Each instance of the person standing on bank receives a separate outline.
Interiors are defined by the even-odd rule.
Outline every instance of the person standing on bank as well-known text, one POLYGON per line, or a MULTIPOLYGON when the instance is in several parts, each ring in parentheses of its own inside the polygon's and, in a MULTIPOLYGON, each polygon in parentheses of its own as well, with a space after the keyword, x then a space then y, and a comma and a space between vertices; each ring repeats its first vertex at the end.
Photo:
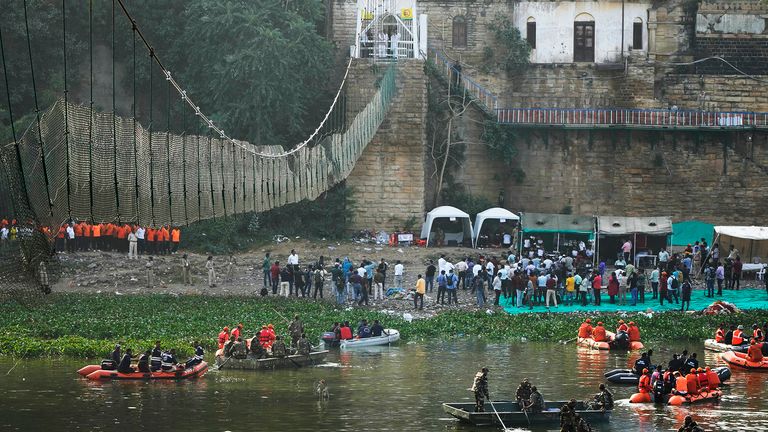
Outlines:
POLYGON ((150 256, 146 264, 145 263, 145 268, 147 283, 146 288, 152 288, 154 281, 154 272, 153 268, 154 266, 153 257, 150 256))
POLYGON ((138 239, 134 231, 132 230, 128 233, 127 239, 129 244, 129 248, 128 259, 130 260, 134 259, 138 259, 138 239))
POLYGON ((209 287, 210 288, 216 287, 216 277, 215 268, 213 260, 213 257, 209 255, 206 262, 205 266, 207 270, 209 287))
POLYGON ((421 274, 419 274, 417 279, 416 286, 416 291, 414 297, 414 310, 418 309, 419 310, 423 310, 424 300, 424 295, 426 291, 426 283, 421 274), (418 304, 420 300, 420 305, 418 304))
POLYGON ((184 285, 192 285, 190 270, 190 264, 187 253, 182 256, 182 278, 184 285))
POLYGON ((263 281, 263 288, 268 288, 272 286, 271 275, 271 263, 270 252, 266 252, 264 259, 262 263, 263 281))
POLYGON ((395 287, 395 288, 402 289, 403 287, 404 271, 404 267, 400 260, 399 259, 396 263, 394 272, 395 283, 394 281, 395 287))

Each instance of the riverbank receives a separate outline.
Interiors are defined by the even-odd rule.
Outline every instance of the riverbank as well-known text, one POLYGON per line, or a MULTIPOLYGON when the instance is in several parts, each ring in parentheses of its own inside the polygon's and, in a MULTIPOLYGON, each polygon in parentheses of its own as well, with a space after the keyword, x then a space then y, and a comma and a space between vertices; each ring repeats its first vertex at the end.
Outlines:
POLYGON ((457 338, 479 338, 498 342, 519 343, 523 340, 556 342, 573 338, 579 325, 588 316, 594 320, 602 320, 611 329, 620 318, 634 320, 641 329, 644 342, 655 342, 682 339, 705 339, 711 337, 719 323, 750 325, 768 321, 768 310, 750 310, 734 315, 707 316, 699 313, 666 312, 649 315, 643 313, 621 314, 614 313, 530 314, 509 315, 500 311, 489 314, 485 311, 446 311, 429 318, 406 321, 400 311, 372 308, 339 308, 332 304, 299 299, 186 295, 139 295, 89 294, 52 294, 45 303, 29 310, 12 302, 0 306, 0 355, 35 357, 55 356, 98 357, 106 355, 117 341, 125 347, 146 349, 159 339, 165 347, 175 347, 183 355, 190 355, 194 341, 201 341, 210 353, 214 349, 216 335, 224 325, 245 324, 244 335, 250 337, 263 324, 274 324, 279 334, 286 334, 289 319, 298 313, 305 324, 308 336, 313 342, 336 321, 348 321, 354 326, 358 321, 379 319, 387 327, 397 328, 405 342, 457 338))

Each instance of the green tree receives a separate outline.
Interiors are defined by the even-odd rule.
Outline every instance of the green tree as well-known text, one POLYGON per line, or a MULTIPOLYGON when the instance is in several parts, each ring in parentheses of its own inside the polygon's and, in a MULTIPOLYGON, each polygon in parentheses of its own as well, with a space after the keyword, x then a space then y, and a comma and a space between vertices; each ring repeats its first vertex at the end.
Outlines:
POLYGON ((507 17, 501 17, 494 20, 488 27, 493 31, 497 47, 495 50, 484 50, 484 56, 487 62, 495 59, 503 70, 511 73, 518 73, 524 70, 529 64, 529 58, 531 49, 529 44, 522 36, 520 32, 511 22, 507 17))

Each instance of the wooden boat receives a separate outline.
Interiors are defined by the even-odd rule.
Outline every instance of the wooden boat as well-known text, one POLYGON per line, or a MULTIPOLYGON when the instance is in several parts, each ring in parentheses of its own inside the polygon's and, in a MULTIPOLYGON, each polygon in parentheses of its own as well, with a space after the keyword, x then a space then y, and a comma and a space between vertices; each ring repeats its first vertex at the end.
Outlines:
POLYGON ((734 352, 732 351, 728 351, 720 355, 723 360, 730 365, 743 369, 762 371, 768 371, 768 357, 764 357, 762 361, 756 362, 750 360, 745 353, 734 352))
MULTIPOLYGON (((492 405, 489 401, 485 405, 485 412, 474 412, 475 403, 442 403, 444 412, 464 422, 479 426, 500 425, 499 416, 506 427, 524 427, 529 425, 559 425, 560 419, 560 408, 568 401, 546 401, 544 411, 535 414, 528 412, 526 418, 526 413, 522 412, 517 402, 503 401, 494 401, 492 405)), ((610 419, 611 411, 593 410, 588 410, 583 402, 577 402, 576 411, 589 423, 606 421, 610 419)))
MULTIPOLYGON (((633 370, 629 369, 614 369, 604 374, 606 380, 612 383, 617 384, 637 385, 639 382, 639 375, 635 374, 633 370)), ((731 376, 731 372, 729 368, 725 366, 714 368, 711 369, 718 375, 721 383, 727 381, 731 376)))
POLYGON ((281 358, 275 357, 258 359, 250 353, 246 359, 238 359, 233 357, 225 358, 222 354, 220 349, 216 354, 216 365, 218 369, 264 370, 270 370, 286 368, 296 368, 310 366, 314 366, 323 362, 329 351, 326 350, 311 352, 309 356, 299 355, 291 355, 281 358))
MULTIPOLYGON (((577 338, 577 343, 582 346, 588 347, 592 349, 599 350, 620 350, 624 348, 612 343, 615 338, 615 334, 612 332, 606 331, 606 335, 610 342, 598 342, 591 338, 577 338)), ((644 345, 639 341, 629 342, 629 350, 640 350, 644 348, 644 345)))
POLYGON ((208 370, 208 364, 204 361, 191 368, 168 372, 160 371, 148 373, 140 372, 136 372, 127 374, 119 372, 116 370, 105 370, 98 366, 98 369, 93 369, 93 365, 87 366, 78 371, 81 375, 87 371, 86 377, 91 380, 176 380, 197 378, 203 376, 208 370), (92 370, 86 370, 87 367, 92 370))
POLYGON ((340 348, 345 349, 350 349, 364 347, 387 345, 399 341, 400 337, 399 331, 394 329, 385 329, 382 336, 363 338, 349 339, 340 341, 340 348))
POLYGON ((714 339, 706 339, 704 342, 704 346, 705 350, 720 352, 732 351, 746 353, 749 345, 729 345, 724 343, 718 342, 714 339))

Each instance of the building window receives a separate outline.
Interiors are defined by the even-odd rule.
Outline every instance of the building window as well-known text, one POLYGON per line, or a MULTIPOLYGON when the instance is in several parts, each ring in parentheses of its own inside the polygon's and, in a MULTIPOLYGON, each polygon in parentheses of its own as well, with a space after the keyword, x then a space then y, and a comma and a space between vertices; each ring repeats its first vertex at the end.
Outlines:
POLYGON ((536 23, 533 17, 528 18, 526 29, 526 39, 529 45, 532 49, 536 49, 536 23))
POLYGON ((641 19, 636 18, 633 23, 633 36, 632 49, 637 50, 643 50, 643 24, 641 19))
POLYGON ((581 14, 575 18, 574 27, 574 62, 594 62, 595 40, 595 25, 594 18, 588 14, 581 14))
POLYGON ((467 27, 466 20, 464 16, 457 16, 453 18, 452 37, 452 48, 463 48, 467 47, 467 27))

